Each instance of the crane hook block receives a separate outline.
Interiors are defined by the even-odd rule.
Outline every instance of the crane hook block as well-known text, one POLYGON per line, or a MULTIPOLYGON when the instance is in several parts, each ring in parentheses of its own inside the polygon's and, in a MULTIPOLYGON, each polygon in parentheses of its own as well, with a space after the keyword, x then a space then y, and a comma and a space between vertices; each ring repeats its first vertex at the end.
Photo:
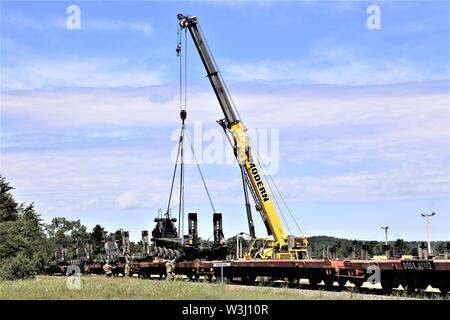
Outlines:
POLYGON ((185 109, 182 109, 180 112, 180 118, 184 121, 187 117, 187 113, 185 109))
POLYGON ((180 55, 181 49, 180 45, 177 45, 176 51, 177 57, 180 55))

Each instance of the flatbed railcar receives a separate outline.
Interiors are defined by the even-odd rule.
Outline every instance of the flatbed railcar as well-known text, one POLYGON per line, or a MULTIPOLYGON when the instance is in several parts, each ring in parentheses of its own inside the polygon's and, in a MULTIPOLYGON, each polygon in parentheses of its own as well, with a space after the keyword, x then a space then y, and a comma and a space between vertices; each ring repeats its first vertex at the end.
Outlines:
MULTIPOLYGON (((311 259, 307 260, 249 260, 185 261, 175 263, 174 274, 183 275, 192 280, 204 278, 210 281, 223 277, 226 283, 238 283, 246 285, 255 285, 258 279, 264 278, 270 283, 281 280, 288 283, 291 287, 295 287, 302 279, 307 279, 311 287, 314 288, 323 281, 326 289, 331 289, 337 281, 338 286, 343 288, 348 281, 358 288, 362 286, 365 282, 380 283, 385 292, 389 293, 400 285, 410 293, 420 290, 424 290, 429 286, 439 289, 443 293, 448 293, 450 286, 450 260, 404 260, 400 259, 380 260, 347 260, 311 259)), ((154 275, 161 277, 166 277, 166 267, 163 261, 139 262, 131 264, 132 273, 148 278, 154 275)))

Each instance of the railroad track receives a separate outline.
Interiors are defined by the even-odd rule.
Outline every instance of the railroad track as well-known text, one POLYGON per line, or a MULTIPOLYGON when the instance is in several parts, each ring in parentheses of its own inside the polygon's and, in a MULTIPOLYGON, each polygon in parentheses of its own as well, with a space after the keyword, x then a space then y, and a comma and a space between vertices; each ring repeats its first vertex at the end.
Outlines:
MULTIPOLYGON (((130 274, 145 278, 154 278, 165 279, 168 273, 187 280, 195 281, 221 282, 222 276, 226 283, 239 285, 256 286, 285 287, 327 291, 349 291, 357 293, 367 293, 379 295, 400 295, 410 297, 427 297, 448 296, 450 285, 450 260, 419 260, 415 261, 391 260, 376 261, 372 260, 324 260, 249 260, 209 261, 202 260, 190 261, 180 261, 173 264, 172 269, 168 271, 167 261, 161 260, 146 260, 136 261, 130 265, 130 274)), ((99 263, 85 264, 81 267, 82 273, 99 274, 103 271, 99 263)), ((118 264, 115 268, 115 274, 123 273, 124 267, 118 264)), ((61 271, 62 275, 66 273, 65 269, 61 271)))
MULTIPOLYGON (((378 296, 392 296, 401 298, 414 299, 450 299, 450 293, 442 294, 438 289, 430 287, 425 290, 421 290, 414 293, 409 293, 400 286, 389 293, 382 289, 380 285, 374 285, 366 283, 361 287, 356 287, 351 284, 347 284, 344 286, 339 286, 337 282, 334 283, 332 287, 326 286, 323 282, 315 286, 310 285, 306 279, 302 279, 299 283, 293 286, 287 281, 277 281, 271 282, 257 281, 253 284, 247 284, 243 283, 238 280, 231 282, 224 278, 224 284, 239 287, 255 287, 280 289, 303 290, 319 292, 348 293, 378 296)), ((201 276, 197 279, 189 279, 183 275, 177 275, 178 278, 173 281, 188 281, 196 283, 214 283, 218 284, 222 283, 220 278, 207 279, 209 277, 201 276)), ((146 280, 157 281, 167 281, 165 276, 154 275, 150 277, 145 277, 146 280)))

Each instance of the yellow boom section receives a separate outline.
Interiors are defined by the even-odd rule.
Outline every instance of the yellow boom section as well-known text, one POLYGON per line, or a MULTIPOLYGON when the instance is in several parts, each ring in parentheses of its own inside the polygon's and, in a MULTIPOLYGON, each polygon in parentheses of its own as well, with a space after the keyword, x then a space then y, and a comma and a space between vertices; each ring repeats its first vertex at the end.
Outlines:
POLYGON ((268 226, 274 238, 275 242, 279 243, 281 246, 286 244, 286 235, 282 227, 272 202, 269 191, 264 182, 263 177, 260 173, 257 164, 252 160, 248 146, 248 142, 241 124, 240 122, 237 122, 230 125, 230 130, 234 138, 236 149, 236 156, 239 163, 244 166, 254 191, 255 191, 257 197, 268 226))

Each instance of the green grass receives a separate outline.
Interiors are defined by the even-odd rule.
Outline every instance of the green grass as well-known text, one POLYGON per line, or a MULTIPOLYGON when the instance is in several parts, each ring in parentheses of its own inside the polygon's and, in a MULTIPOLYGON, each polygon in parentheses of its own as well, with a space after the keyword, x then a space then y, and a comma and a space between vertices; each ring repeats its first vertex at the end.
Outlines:
MULTIPOLYGON (((68 289, 66 282, 68 278, 61 277, 40 276, 33 280, 7 281, 0 282, 0 299, 77 299, 149 299, 153 300, 164 299, 233 299, 242 300, 265 299, 330 299, 329 295, 325 292, 315 291, 306 292, 298 290, 280 289, 282 288, 247 287, 202 283, 196 283, 181 281, 147 280, 135 278, 107 278, 100 276, 81 276, 82 285, 81 289, 68 289)), ((358 299, 354 294, 333 297, 331 299, 358 299)))

